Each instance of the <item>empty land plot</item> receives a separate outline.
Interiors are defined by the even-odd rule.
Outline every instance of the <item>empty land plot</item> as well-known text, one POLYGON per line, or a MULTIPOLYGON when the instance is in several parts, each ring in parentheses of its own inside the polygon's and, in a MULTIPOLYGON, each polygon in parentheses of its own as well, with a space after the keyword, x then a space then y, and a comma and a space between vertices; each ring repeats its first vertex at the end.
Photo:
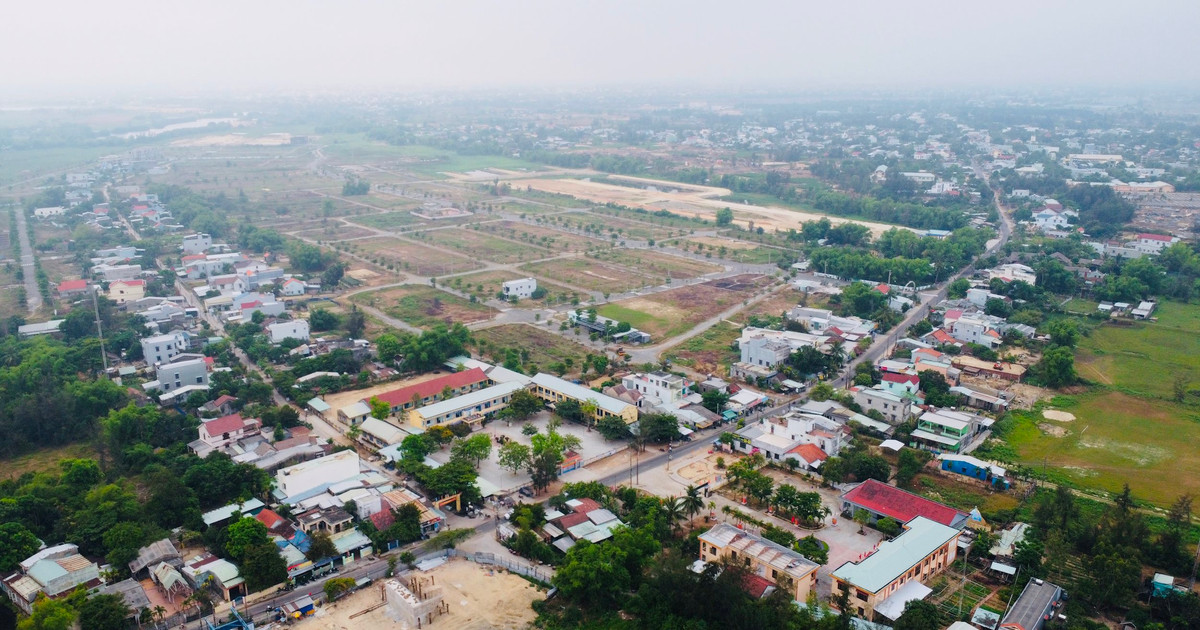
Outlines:
POLYGON ((384 264, 392 263, 402 270, 424 276, 440 276, 468 271, 479 268, 482 264, 470 259, 453 255, 430 247, 394 238, 381 237, 370 239, 365 239, 348 243, 352 251, 371 260, 380 260, 384 264))
POLYGON ((514 214, 542 215, 558 213, 566 211, 568 207, 547 202, 548 205, 537 203, 524 203, 507 201, 500 204, 492 204, 497 211, 514 214))
POLYGON ((473 335, 477 344, 483 344, 481 349, 492 359, 498 362, 504 362, 508 348, 528 352, 528 357, 524 362, 526 366, 536 366, 544 369, 550 364, 570 360, 575 367, 582 365, 583 357, 590 353, 588 348, 559 335, 528 324, 511 324, 474 331, 473 335))
POLYGON ((1200 379, 1200 307, 1172 302, 1163 302, 1156 311, 1157 322, 1130 322, 1102 324, 1080 339, 1077 370, 1083 378, 1133 390, 1140 394, 1171 398, 1174 394, 1175 378, 1190 382, 1184 386, 1192 389, 1200 379))
POLYGON ((376 232, 363 228, 345 224, 338 220, 322 227, 312 229, 308 229, 292 233, 297 237, 305 239, 328 242, 335 242, 348 239, 355 239, 373 236, 376 232))
POLYGON ((611 238, 611 234, 616 233, 619 239, 624 238, 643 240, 661 240, 676 235, 676 230, 636 221, 627 220, 609 216, 596 215, 588 213, 572 213, 549 218, 553 224, 559 224, 593 233, 605 238, 611 238))
POLYGON ((616 217, 648 223, 679 232, 685 230, 689 232, 699 228, 711 227, 711 223, 668 212, 655 212, 598 206, 589 208, 588 213, 601 216, 616 217))
POLYGON ((351 221, 358 224, 379 229, 389 230, 427 225, 428 221, 414 215, 410 211, 406 210, 353 217, 351 221))
POLYGON ((512 263, 545 258, 552 255, 551 250, 529 244, 511 241, 468 229, 441 229, 422 232, 412 236, 464 253, 472 257, 503 263, 512 263))
POLYGON ((551 227, 531 225, 515 221, 502 221, 478 225, 481 230, 511 239, 525 242, 558 251, 583 251, 599 247, 611 246, 606 241, 568 233, 551 227))
POLYGON ((774 263, 791 254, 778 248, 757 244, 750 242, 719 237, 692 237, 674 242, 675 245, 686 251, 691 251, 709 253, 719 258, 749 264, 774 263))
POLYGON ((730 366, 739 359, 739 352, 732 347, 741 333, 741 329, 723 320, 700 334, 664 352, 664 358, 676 363, 689 367, 698 372, 722 374, 727 372, 730 366))
POLYGON ((467 300, 436 288, 422 285, 404 285, 355 295, 351 300, 380 309, 389 315, 418 327, 430 328, 438 324, 469 323, 487 320, 497 314, 496 310, 481 303, 472 303, 467 300))
POLYGON ((651 334, 654 339, 660 340, 682 334, 702 322, 741 302, 746 296, 742 292, 724 290, 708 284, 700 284, 657 293, 652 295, 635 297, 601 306, 597 311, 602 316, 629 323, 634 327, 651 334))
MULTIPOLYGON (((503 270, 494 270, 458 276, 445 280, 446 284, 451 287, 477 296, 478 299, 485 299, 494 297, 500 290, 503 282, 524 278, 529 276, 503 270)), ((545 289, 548 293, 544 300, 548 302, 568 301, 572 297, 585 297, 568 288, 545 281, 539 278, 537 287, 545 289)))
POLYGON ((533 275, 544 277, 569 285, 603 293, 620 293, 655 284, 660 281, 643 274, 632 272, 627 268, 611 265, 588 258, 564 258, 523 265, 520 269, 528 271, 533 275))
POLYGON ((595 257, 599 260, 629 267, 643 274, 655 276, 662 279, 689 279, 724 270, 722 266, 645 249, 614 249, 596 253, 595 257))

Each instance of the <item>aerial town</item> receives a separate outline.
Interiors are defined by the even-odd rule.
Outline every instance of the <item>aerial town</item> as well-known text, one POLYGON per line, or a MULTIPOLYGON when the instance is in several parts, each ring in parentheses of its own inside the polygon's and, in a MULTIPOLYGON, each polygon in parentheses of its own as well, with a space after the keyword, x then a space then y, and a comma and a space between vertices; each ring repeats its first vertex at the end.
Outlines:
POLYGON ((1200 529, 1191 511, 1200 473, 1200 122, 1193 96, 1002 92, 902 94, 807 93, 797 88, 767 92, 726 90, 518 91, 490 96, 416 91, 366 97, 189 97, 0 108, 0 463, 0 626, 25 630, 434 628, 796 628, 824 630, 1067 630, 1200 628, 1200 529))

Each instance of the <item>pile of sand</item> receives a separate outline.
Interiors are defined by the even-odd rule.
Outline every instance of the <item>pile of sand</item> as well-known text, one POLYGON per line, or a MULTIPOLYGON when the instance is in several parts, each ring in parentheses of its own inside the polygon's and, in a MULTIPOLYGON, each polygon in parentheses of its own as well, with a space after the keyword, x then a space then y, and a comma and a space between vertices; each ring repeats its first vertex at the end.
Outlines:
POLYGON ((1073 421, 1077 418, 1072 413, 1056 410, 1044 410, 1043 415, 1046 419, 1063 422, 1068 422, 1073 421))

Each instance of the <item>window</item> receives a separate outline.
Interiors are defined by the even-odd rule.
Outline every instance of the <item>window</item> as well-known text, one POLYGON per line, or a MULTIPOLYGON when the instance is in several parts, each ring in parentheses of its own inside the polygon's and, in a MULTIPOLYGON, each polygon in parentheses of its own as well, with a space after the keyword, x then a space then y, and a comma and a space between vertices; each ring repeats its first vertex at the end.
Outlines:
POLYGON ((867 601, 869 596, 866 592, 860 589, 856 589, 855 597, 859 600, 863 601, 867 601))

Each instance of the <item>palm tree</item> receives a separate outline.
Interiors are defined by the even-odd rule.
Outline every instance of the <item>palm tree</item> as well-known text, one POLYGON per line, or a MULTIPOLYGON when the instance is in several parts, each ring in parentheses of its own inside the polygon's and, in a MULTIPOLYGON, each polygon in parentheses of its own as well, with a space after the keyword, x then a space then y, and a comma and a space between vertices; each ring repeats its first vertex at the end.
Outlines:
POLYGON ((155 622, 156 628, 165 618, 167 610, 161 605, 156 605, 152 610, 152 615, 155 622))
POLYGON ((685 495, 681 498, 683 511, 689 516, 689 520, 694 520, 696 515, 704 508, 704 502, 699 490, 693 485, 688 485, 685 491, 685 495))
POLYGON ((680 498, 673 496, 669 496, 662 500, 662 506, 669 524, 670 524, 673 532, 676 528, 678 519, 682 518, 684 510, 683 503, 680 498))

